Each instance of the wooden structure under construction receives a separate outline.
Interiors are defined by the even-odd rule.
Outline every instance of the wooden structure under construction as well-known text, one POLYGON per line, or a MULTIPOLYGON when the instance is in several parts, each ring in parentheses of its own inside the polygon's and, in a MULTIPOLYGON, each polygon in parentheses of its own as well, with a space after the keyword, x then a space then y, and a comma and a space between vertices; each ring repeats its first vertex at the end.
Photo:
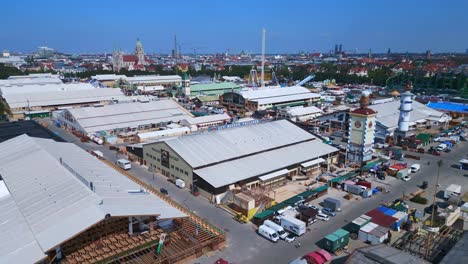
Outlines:
POLYGON ((403 251, 416 255, 428 261, 435 263, 439 262, 442 258, 456 243, 462 237, 462 231, 446 226, 441 227, 439 232, 430 234, 427 230, 410 231, 394 242, 392 246, 403 251))

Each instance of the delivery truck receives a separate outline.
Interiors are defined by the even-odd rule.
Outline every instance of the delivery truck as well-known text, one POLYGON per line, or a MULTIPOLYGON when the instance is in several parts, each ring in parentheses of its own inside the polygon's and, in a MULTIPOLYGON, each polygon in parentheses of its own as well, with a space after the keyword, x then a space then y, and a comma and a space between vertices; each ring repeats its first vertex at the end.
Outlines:
POLYGON ((283 216, 278 217, 280 225, 286 230, 298 236, 300 236, 304 234, 306 230, 306 224, 302 221, 291 216, 287 215, 283 216))

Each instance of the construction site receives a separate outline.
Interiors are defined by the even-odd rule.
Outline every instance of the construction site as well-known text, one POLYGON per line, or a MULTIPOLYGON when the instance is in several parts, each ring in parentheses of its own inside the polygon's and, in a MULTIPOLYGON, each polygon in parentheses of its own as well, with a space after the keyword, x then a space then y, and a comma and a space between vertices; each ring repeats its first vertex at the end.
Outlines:
POLYGON ((409 231, 399 238, 391 245, 396 248, 414 255, 433 263, 439 263, 441 260, 461 238, 463 234, 463 230, 447 226, 443 226, 436 232, 432 232, 424 229, 420 229, 413 231, 409 231))

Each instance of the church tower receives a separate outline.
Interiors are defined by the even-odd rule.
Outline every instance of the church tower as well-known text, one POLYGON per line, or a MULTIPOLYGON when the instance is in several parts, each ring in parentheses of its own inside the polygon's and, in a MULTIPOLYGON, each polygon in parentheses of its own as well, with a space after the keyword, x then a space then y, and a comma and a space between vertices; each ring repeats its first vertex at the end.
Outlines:
POLYGON ((138 58, 138 64, 140 64, 144 65, 146 61, 145 59, 145 55, 144 51, 143 46, 139 38, 138 38, 136 43, 135 54, 138 58))
POLYGON ((113 53, 113 58, 112 56, 113 62, 113 70, 114 72, 118 72, 124 67, 123 64, 123 53, 119 50, 114 50, 113 53))
POLYGON ((377 113, 368 107, 369 103, 369 97, 370 93, 367 91, 363 91, 360 101, 360 108, 350 112, 350 117, 349 132, 347 148, 347 160, 360 164, 371 159, 374 152, 374 142, 376 117, 377 113))

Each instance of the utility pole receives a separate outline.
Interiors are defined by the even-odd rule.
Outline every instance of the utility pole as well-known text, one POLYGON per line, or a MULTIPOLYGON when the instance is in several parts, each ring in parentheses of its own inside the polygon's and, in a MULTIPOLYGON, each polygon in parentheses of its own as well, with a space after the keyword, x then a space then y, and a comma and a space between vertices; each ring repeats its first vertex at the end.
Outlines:
POLYGON ((177 43, 176 35, 174 35, 174 52, 175 66, 175 70, 177 76, 178 73, 178 58, 177 43))
MULTIPOLYGON (((436 179, 434 192, 432 204, 431 219, 430 226, 432 230, 434 223, 435 209, 436 199, 436 195, 438 191, 439 184, 440 168, 442 165, 442 160, 437 161, 437 163, 438 168, 437 169, 437 175, 436 179)), ((425 247, 426 247, 425 255, 425 259, 428 259, 431 250, 430 249, 431 242, 433 234, 433 232, 429 231, 426 239, 426 243, 425 247)))
POLYGON ((265 51, 266 41, 265 36, 266 38, 266 31, 264 27, 262 30, 262 55, 261 60, 262 58, 261 65, 261 87, 265 87, 264 76, 265 57, 265 51))

